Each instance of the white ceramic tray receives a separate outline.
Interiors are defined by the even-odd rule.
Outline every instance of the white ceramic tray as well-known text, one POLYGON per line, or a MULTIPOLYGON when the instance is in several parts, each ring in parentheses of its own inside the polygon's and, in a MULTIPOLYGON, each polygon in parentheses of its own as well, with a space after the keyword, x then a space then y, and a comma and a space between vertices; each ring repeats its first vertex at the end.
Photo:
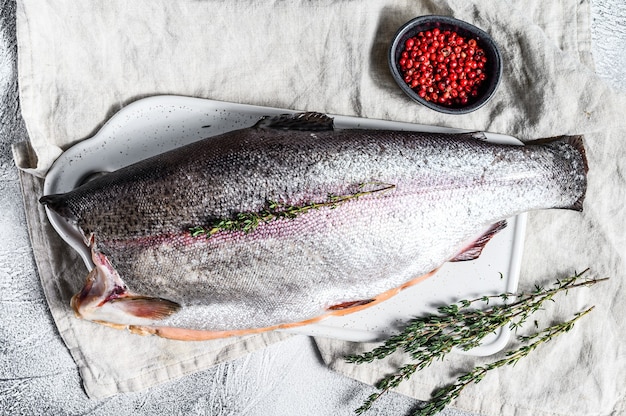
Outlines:
MULTIPOLYGON (((77 187, 93 174, 112 171, 146 158, 201 139, 255 124, 260 117, 295 112, 290 110, 239 104, 179 96, 156 96, 136 101, 120 110, 92 137, 78 143, 63 153, 48 172, 44 186, 44 194, 62 193, 77 187)), ((314 324, 287 330, 289 332, 363 342, 381 340, 398 331, 399 327, 410 318, 435 311, 437 307, 457 301, 492 294, 516 291, 522 251, 526 218, 523 214, 508 220, 508 226, 489 242, 478 260, 445 264, 436 275, 417 285, 406 289, 391 299, 356 313, 337 317, 333 316, 314 324)), ((363 128, 447 132, 462 131, 439 127, 332 115, 336 128, 363 128)), ((52 211, 47 210, 49 220, 62 238, 81 255, 88 269, 93 268, 89 251, 77 229, 52 211)), ((507 327, 483 340, 483 344, 466 353, 474 355, 487 355, 495 353, 504 347, 511 335, 507 327)), ((517 139, 507 136, 485 133, 489 141, 521 145, 517 139)))

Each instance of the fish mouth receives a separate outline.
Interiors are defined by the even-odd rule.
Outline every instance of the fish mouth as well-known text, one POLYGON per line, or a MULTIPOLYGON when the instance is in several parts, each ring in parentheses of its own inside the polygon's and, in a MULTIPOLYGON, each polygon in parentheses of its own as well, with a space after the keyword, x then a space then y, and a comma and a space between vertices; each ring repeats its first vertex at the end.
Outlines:
POLYGON ((39 200, 40 203, 49 209, 55 212, 59 215, 75 223, 77 219, 76 217, 68 205, 67 201, 66 194, 53 194, 42 196, 39 200))
MULTIPOLYGON (((76 214, 71 207, 68 198, 69 191, 68 193, 62 193, 46 195, 42 196, 39 200, 40 203, 61 216, 75 223, 77 222, 77 218, 76 214)), ((97 171, 86 174, 83 178, 81 178, 76 187, 82 186, 83 185, 109 173, 108 171, 97 171)))

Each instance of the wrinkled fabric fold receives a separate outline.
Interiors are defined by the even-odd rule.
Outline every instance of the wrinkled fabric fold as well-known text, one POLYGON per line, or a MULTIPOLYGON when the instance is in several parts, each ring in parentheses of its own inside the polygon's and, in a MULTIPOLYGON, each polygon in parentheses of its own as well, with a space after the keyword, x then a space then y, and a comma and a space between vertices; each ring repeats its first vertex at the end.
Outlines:
MULTIPOLYGON (((187 343, 139 337, 74 319, 68 300, 84 281, 86 270, 75 253, 55 234, 38 203, 42 178, 58 156, 71 145, 92 136, 117 110, 142 97, 161 94, 185 95, 224 101, 488 131, 516 136, 523 141, 564 134, 584 134, 590 168, 589 189, 582 214, 568 211, 538 212, 529 215, 520 287, 527 290, 589 267, 594 275, 612 277, 606 284, 567 295, 540 315, 542 324, 565 318, 594 303, 597 309, 569 333, 544 346, 512 368, 498 370, 464 392, 454 405, 458 408, 487 415, 567 415, 608 414, 624 411, 626 364, 624 359, 623 286, 626 239, 623 234, 626 161, 624 95, 615 92, 594 73, 588 2, 499 1, 376 1, 216 2, 90 1, 86 2, 18 0, 19 99, 31 143, 14 147, 14 157, 19 167, 31 241, 45 294, 59 332, 79 367, 85 388, 91 397, 107 397, 121 392, 136 391, 194 372, 284 339, 281 333, 203 343, 187 343), (439 114, 411 102, 394 83, 387 67, 387 49, 394 32, 405 22, 421 14, 443 14, 463 19, 489 32, 502 49, 504 67, 502 83, 492 100, 477 112, 459 116, 439 114)), ((341 374, 372 384, 403 361, 400 355, 385 363, 356 366, 342 360, 347 353, 362 351, 369 346, 316 337, 316 343, 326 364, 341 374)), ((398 391, 425 400, 432 390, 473 365, 490 361, 456 354, 418 374, 398 391)))

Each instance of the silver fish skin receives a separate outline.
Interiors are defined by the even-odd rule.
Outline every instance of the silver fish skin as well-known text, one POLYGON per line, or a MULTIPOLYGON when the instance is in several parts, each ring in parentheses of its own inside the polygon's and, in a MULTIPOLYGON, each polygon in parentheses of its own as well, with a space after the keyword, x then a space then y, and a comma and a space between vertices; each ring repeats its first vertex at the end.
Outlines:
POLYGON ((475 259, 489 239, 505 225, 505 219, 526 211, 557 208, 581 210, 586 189, 587 164, 581 136, 566 136, 515 146, 489 143, 476 134, 446 134, 369 130, 334 130, 331 118, 315 112, 264 119, 253 127, 220 135, 147 159, 91 181, 68 193, 41 197, 42 204, 75 222, 89 244, 96 267, 89 274, 85 286, 71 301, 78 316, 118 327, 179 339, 202 339, 243 334, 313 322, 331 314, 351 312, 386 299, 400 288, 436 271, 445 262, 475 259), (268 202, 284 207, 316 206, 291 217, 262 221, 251 230, 218 230, 210 236, 192 236, 190 229, 267 211, 268 202), (347 197, 338 204, 328 203, 338 196, 347 197))

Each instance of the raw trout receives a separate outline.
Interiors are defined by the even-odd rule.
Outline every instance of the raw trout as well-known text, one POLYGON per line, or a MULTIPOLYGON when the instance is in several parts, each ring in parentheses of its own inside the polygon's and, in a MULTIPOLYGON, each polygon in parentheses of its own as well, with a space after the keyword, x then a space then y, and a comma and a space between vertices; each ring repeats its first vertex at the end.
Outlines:
POLYGON ((245 334, 315 322, 325 316, 352 312, 377 303, 436 271, 444 262, 476 259, 487 241, 506 224, 504 219, 529 210, 560 208, 581 210, 586 188, 587 165, 581 136, 567 136, 516 146, 489 143, 479 134, 444 134, 367 130, 334 130, 332 119, 316 112, 262 119, 253 127, 212 137, 148 159, 97 178, 67 193, 41 197, 41 203, 75 223, 91 250, 95 267, 89 274, 83 289, 72 298, 71 305, 79 317, 144 334, 150 333, 174 339, 204 339, 245 334))

